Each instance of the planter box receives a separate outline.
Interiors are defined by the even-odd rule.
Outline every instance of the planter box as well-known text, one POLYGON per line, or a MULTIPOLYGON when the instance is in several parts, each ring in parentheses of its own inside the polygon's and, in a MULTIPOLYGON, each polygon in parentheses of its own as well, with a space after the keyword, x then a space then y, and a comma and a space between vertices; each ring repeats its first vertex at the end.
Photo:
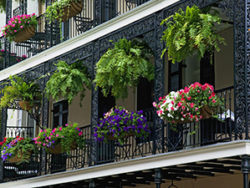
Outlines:
MULTIPOLYGON (((62 148, 60 142, 58 145, 57 143, 54 147, 48 148, 49 153, 54 154, 59 154, 63 153, 62 148)), ((71 150, 73 150, 77 148, 77 144, 76 143, 72 143, 71 146, 71 150)))
POLYGON ((66 21, 74 16, 75 16, 80 13, 81 13, 83 7, 82 2, 83 1, 78 1, 80 2, 72 2, 69 6, 65 7, 63 11, 64 13, 64 14, 56 20, 64 22, 66 21))
MULTIPOLYGON (((22 151, 19 151, 18 154, 8 159, 7 161, 11 163, 18 163, 22 161, 23 157, 23 155, 24 155, 22 151)), ((27 157, 25 157, 25 161, 26 160, 30 159, 31 153, 29 150, 26 154, 27 154, 27 157)))
POLYGON ((13 40, 16 42, 23 42, 31 38, 35 35, 35 26, 32 26, 25 28, 22 30, 21 30, 18 32, 17 33, 15 36, 15 38, 13 40))

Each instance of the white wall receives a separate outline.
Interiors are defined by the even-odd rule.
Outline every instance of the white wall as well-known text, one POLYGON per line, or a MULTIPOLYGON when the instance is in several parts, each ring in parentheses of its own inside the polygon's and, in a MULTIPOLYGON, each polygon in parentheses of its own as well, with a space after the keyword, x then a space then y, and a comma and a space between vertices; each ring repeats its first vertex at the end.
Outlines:
POLYGON ((28 0, 27 3, 27 14, 29 14, 36 13, 34 14, 38 15, 38 0, 28 0))

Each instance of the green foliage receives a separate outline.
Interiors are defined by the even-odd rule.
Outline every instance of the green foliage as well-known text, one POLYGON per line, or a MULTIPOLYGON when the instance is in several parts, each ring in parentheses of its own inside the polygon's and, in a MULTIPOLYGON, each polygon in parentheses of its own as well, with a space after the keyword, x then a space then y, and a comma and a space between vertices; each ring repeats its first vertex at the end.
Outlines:
POLYGON ((203 57, 206 51, 211 52, 220 50, 219 44, 225 44, 224 39, 215 32, 214 27, 215 24, 220 24, 221 19, 217 16, 212 15, 208 13, 201 13, 201 10, 196 6, 191 7, 187 6, 186 11, 180 10, 174 14, 165 19, 161 23, 161 25, 166 24, 166 29, 162 37, 162 41, 166 42, 166 48, 162 51, 162 57, 165 53, 167 51, 169 59, 171 59, 173 63, 183 61, 187 57, 198 51, 198 56, 203 57))
POLYGON ((114 47, 110 49, 101 57, 96 66, 96 76, 94 82, 96 83, 96 87, 100 87, 105 97, 110 93, 117 98, 126 98, 128 94, 127 87, 136 87, 141 77, 145 78, 149 80, 154 80, 154 69, 153 64, 149 61, 153 56, 152 50, 148 47, 146 43, 139 39, 135 39, 129 42, 127 39, 120 39, 118 42, 114 43, 114 47))
POLYGON ((57 20, 61 22, 63 20, 61 19, 64 14, 69 14, 69 12, 64 12, 64 8, 65 8, 70 5, 71 2, 78 2, 81 0, 57 0, 59 1, 55 1, 51 6, 48 6, 45 12, 46 17, 50 20, 50 22, 57 20))
POLYGON ((66 124, 66 125, 62 127, 62 126, 55 128, 53 130, 49 128, 43 129, 42 129, 39 134, 35 139, 34 137, 35 143, 40 147, 44 147, 49 153, 49 149, 54 148, 57 144, 61 144, 62 152, 66 152, 69 154, 72 149, 72 145, 76 144, 79 148, 83 148, 85 144, 85 139, 82 131, 78 128, 77 129, 78 124, 76 123, 72 123, 74 124, 66 124))
POLYGON ((8 107, 12 106, 15 107, 16 103, 17 100, 28 101, 31 106, 35 103, 37 103, 42 98, 40 89, 38 84, 34 81, 29 82, 25 82, 23 78, 16 76, 10 76, 9 78, 10 82, 8 82, 2 83, 6 86, 1 90, 1 92, 3 95, 0 100, 0 107, 8 107))
POLYGON ((80 92, 80 96, 81 102, 84 97, 85 92, 86 88, 90 89, 91 87, 91 81, 90 77, 87 72, 87 68, 80 62, 72 63, 74 64, 69 65, 64 61, 60 61, 56 64, 57 68, 56 72, 52 75, 47 83, 45 90, 47 97, 52 96, 53 99, 58 100, 62 97, 66 98, 67 99, 69 103, 71 103, 73 98, 80 92))

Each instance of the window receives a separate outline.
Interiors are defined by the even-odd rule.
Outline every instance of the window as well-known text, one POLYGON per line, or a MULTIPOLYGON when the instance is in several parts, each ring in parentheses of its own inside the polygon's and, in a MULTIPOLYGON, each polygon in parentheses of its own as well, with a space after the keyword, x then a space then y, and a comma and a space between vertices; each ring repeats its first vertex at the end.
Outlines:
MULTIPOLYGON (((66 100, 64 100, 53 104, 53 128, 55 128, 59 126, 64 126, 68 121, 68 101, 66 100)), ((54 173, 64 171, 66 170, 66 165, 67 155, 63 154, 54 155, 54 153, 51 157, 51 173, 54 173)))
POLYGON ((53 126, 54 128, 59 126, 63 126, 63 125, 67 124, 68 120, 68 101, 64 100, 53 104, 53 126))

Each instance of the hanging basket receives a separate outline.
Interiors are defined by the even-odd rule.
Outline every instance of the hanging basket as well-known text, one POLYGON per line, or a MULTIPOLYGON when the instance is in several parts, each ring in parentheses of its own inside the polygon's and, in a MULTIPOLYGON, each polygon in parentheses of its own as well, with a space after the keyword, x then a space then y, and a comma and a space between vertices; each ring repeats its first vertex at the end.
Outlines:
POLYGON ((29 101, 19 101, 19 106, 20 106, 22 110, 28 111, 32 109, 32 106, 29 101))
MULTIPOLYGON (((131 132, 124 134, 120 139, 122 140, 131 136, 132 136, 136 135, 132 132, 131 132)), ((107 141, 108 140, 112 141, 119 140, 117 139, 111 135, 108 135, 107 137, 107 141)))
POLYGON ((56 19, 59 21, 60 21, 64 22, 80 13, 81 13, 83 7, 82 2, 83 1, 78 1, 80 2, 71 2, 69 6, 65 7, 63 11, 61 12, 65 13, 60 17, 56 19))
MULTIPOLYGON (((213 110, 206 105, 204 106, 200 109, 200 113, 202 117, 202 119, 207 119, 211 118, 213 114, 213 110)), ((174 121, 178 124, 184 124, 194 122, 190 120, 183 120, 185 121, 178 120, 174 121)))
POLYGON ((35 26, 31 26, 24 28, 24 29, 17 32, 14 39, 12 39, 16 42, 23 42, 31 38, 35 35, 35 26))
MULTIPOLYGON (((54 154, 60 154, 64 153, 62 149, 61 143, 59 143, 54 146, 55 147, 48 148, 49 153, 54 154)), ((71 144, 71 150, 73 150, 77 148, 77 144, 75 142, 71 144)))
POLYGON ((206 105, 204 106, 200 109, 200 112, 203 118, 201 119, 207 119, 211 118, 213 114, 213 110, 206 105))
POLYGON ((25 157, 24 158, 24 153, 21 151, 19 151, 18 154, 6 160, 11 163, 18 163, 22 161, 22 160, 26 160, 30 159, 31 153, 32 152, 28 151, 25 153, 25 157))

